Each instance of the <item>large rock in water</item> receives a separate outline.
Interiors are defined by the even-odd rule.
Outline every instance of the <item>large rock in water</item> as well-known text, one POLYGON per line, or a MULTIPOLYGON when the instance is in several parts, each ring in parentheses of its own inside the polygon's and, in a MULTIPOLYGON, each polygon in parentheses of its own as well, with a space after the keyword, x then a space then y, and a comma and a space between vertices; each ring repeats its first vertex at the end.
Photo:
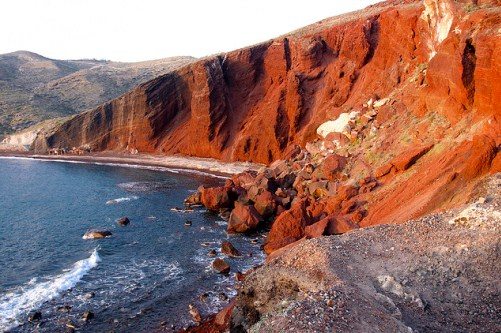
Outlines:
POLYGON ((208 188, 202 187, 199 189, 200 193, 200 200, 201 204, 205 206, 209 210, 214 211, 218 211, 224 208, 229 208, 232 203, 230 199, 230 193, 229 193, 231 189, 226 187, 216 187, 208 188))
POLYGON ((227 274, 229 273, 231 268, 229 264, 225 261, 222 259, 218 258, 213 261, 212 266, 214 270, 221 274, 227 274))
POLYGON ((233 245, 233 244, 228 241, 223 241, 221 245, 221 252, 226 255, 232 257, 240 257, 241 255, 241 254, 233 245))
POLYGON ((262 218, 253 205, 249 205, 238 201, 235 203, 235 207, 232 211, 229 220, 227 229, 228 233, 244 233, 249 232, 255 230, 263 219, 262 218))
POLYGON ((117 224, 121 226, 126 226, 131 223, 130 222, 130 221, 128 217, 122 217, 117 220, 117 224))
POLYGON ((110 231, 106 230, 90 230, 85 233, 82 238, 85 239, 100 239, 108 237, 109 237, 113 234, 110 231))

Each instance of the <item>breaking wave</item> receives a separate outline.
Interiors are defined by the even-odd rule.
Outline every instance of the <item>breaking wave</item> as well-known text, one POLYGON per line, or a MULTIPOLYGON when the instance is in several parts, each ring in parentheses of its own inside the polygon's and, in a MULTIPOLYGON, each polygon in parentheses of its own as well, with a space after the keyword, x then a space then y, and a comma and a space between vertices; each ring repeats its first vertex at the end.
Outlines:
POLYGON ((59 275, 49 278, 45 281, 37 283, 37 279, 33 279, 29 282, 5 293, 0 295, 0 331, 6 331, 19 325, 26 317, 30 311, 37 309, 44 303, 57 297, 62 293, 72 288, 92 269, 97 266, 100 259, 96 248, 89 258, 77 261, 72 268, 67 270, 59 275))
POLYGON ((140 198, 137 196, 132 196, 130 197, 123 197, 115 199, 109 200, 105 203, 108 205, 117 204, 123 202, 134 200, 136 200, 140 198))

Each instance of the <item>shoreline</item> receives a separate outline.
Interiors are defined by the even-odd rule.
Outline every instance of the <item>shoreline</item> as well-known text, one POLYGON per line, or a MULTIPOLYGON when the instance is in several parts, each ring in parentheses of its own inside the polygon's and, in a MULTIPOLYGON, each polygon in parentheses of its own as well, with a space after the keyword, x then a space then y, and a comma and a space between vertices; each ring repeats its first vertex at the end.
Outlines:
MULTIPOLYGON (((226 163, 211 159, 193 158, 181 156, 155 156, 147 155, 123 156, 106 153, 92 154, 80 156, 68 155, 48 155, 32 154, 28 152, 0 152, 0 161, 4 159, 37 160, 41 161, 86 164, 105 165, 130 168, 137 168, 177 173, 180 172, 192 173, 205 176, 227 179, 234 173, 240 172, 243 170, 256 169, 262 166, 249 163, 226 163)), ((215 330, 219 328, 216 319, 219 313, 225 311, 232 302, 235 296, 231 296, 228 303, 224 304, 222 308, 213 308, 210 313, 202 315, 202 320, 197 326, 197 323, 179 328, 179 331, 196 332, 201 332, 199 328, 215 330)), ((264 257, 258 264, 252 263, 250 268, 244 271, 246 272, 251 271, 264 262, 264 257)), ((231 287, 232 291, 237 291, 236 281, 231 287)), ((193 300, 197 301, 198 295, 193 295, 193 300)), ((227 239, 223 237, 221 241, 227 239)))
POLYGON ((263 165, 247 162, 225 162, 210 158, 204 158, 175 155, 167 156, 142 154, 134 155, 130 155, 115 153, 98 153, 86 155, 57 155, 35 154, 28 152, 0 152, 0 159, 4 158, 27 159, 52 162, 77 163, 116 166, 120 167, 137 168, 176 173, 184 172, 225 179, 239 173, 248 170, 259 170, 263 165))

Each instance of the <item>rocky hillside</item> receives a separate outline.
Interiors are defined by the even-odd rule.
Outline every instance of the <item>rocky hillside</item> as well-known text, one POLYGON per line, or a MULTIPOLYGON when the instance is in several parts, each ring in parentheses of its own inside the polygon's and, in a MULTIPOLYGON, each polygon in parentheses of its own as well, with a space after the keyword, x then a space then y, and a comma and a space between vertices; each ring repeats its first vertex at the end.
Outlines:
MULTIPOLYGON (((272 229, 269 252, 303 237, 305 226, 318 222, 326 216, 311 213, 296 232, 290 233, 290 222, 309 211, 318 212, 326 211, 330 217, 347 218, 357 226, 402 222, 437 210, 456 206, 468 200, 476 183, 483 175, 501 171, 499 108, 495 97, 501 95, 500 5, 495 1, 416 0, 412 1, 387 1, 358 12, 328 19, 285 36, 251 47, 204 59, 143 84, 119 98, 73 118, 63 124, 51 135, 37 138, 35 150, 44 151, 49 147, 76 147, 88 145, 94 150, 134 151, 167 154, 177 153, 228 160, 247 160, 267 163, 286 156, 284 164, 244 181, 236 179, 234 184, 220 191, 235 199, 254 182, 254 190, 242 196, 251 203, 265 190, 269 201, 279 201, 269 215, 270 221, 285 209, 295 209, 272 229), (291 156, 297 143, 306 151, 291 156), (306 195, 314 198, 296 201, 306 195)), ((214 207, 227 209, 235 206, 231 200, 226 207, 214 207)))
POLYGON ((489 189, 481 191, 486 197, 479 198, 462 209, 432 215, 400 225, 389 225, 357 230, 340 236, 332 236, 303 241, 279 257, 269 259, 268 263, 246 277, 231 315, 231 332, 483 332, 498 332, 501 328, 499 284, 501 219, 501 175, 489 179, 483 184, 489 189))
POLYGON ((49 59, 34 53, 22 51, 0 55, 0 135, 25 128, 37 122, 52 118, 71 115, 95 107, 104 102, 117 97, 139 84, 193 61, 191 57, 177 57, 137 63, 121 63, 108 61, 88 60, 59 60, 49 59))
POLYGON ((116 150, 137 149, 141 152, 168 154, 178 153, 229 160, 246 160, 267 163, 282 157, 286 147, 293 143, 304 145, 317 137, 316 130, 325 120, 336 119, 341 113, 353 111, 366 113, 368 101, 390 98, 390 102, 380 107, 374 128, 375 138, 369 142, 353 139, 351 145, 369 144, 371 155, 364 160, 372 165, 381 164, 391 154, 415 145, 443 142, 444 151, 454 150, 478 134, 499 139, 499 108, 494 97, 500 95, 499 73, 501 66, 499 42, 500 8, 497 1, 437 1, 385 1, 361 11, 327 19, 292 33, 261 44, 204 59, 146 83, 121 97, 73 119, 47 140, 49 146, 78 146, 90 143, 96 150, 116 150))

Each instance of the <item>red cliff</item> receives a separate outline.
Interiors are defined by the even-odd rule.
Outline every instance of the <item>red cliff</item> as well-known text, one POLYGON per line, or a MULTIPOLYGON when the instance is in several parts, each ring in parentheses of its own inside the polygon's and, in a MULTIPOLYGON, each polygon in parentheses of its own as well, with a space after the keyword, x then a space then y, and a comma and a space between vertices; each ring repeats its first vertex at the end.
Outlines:
POLYGON ((450 0, 400 1, 391 0, 369 7, 364 10, 328 19, 268 42, 204 59, 143 84, 132 91, 93 110, 81 114, 64 124, 51 136, 37 140, 34 148, 91 146, 93 150, 130 151, 158 154, 180 154, 221 159, 227 161, 241 160, 268 163, 284 157, 290 145, 297 144, 303 147, 312 142, 325 146, 341 140, 344 144, 331 148, 349 159, 342 179, 355 181, 367 176, 374 176, 382 186, 373 192, 362 193, 359 202, 364 202, 367 209, 357 222, 362 226, 386 222, 401 222, 434 210, 462 203, 475 188, 477 177, 501 170, 500 146, 501 142, 500 112, 501 80, 501 7, 499 1, 454 1, 450 0), (318 141, 317 128, 326 121, 348 112, 358 112, 357 129, 346 135, 337 134, 318 141))

